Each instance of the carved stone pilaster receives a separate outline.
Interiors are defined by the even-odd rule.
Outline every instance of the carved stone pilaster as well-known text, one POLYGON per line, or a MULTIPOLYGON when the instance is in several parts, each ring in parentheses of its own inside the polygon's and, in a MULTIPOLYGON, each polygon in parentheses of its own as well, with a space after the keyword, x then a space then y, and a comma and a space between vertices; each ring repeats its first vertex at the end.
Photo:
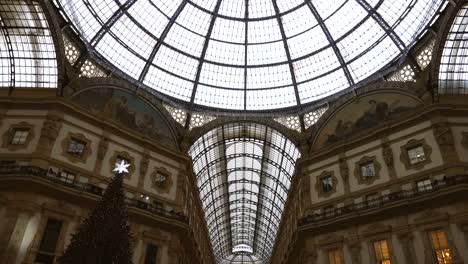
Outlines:
POLYGON ((387 142, 385 142, 382 146, 382 153, 384 160, 385 163, 388 169, 390 179, 396 179, 396 172, 394 164, 394 156, 393 151, 389 143, 387 142))
POLYGON ((23 241, 26 228, 32 216, 32 213, 28 211, 22 211, 17 215, 12 232, 11 233, 2 258, 5 263, 17 263, 18 253, 21 246, 22 241, 23 241))
POLYGON ((144 180, 146 176, 148 169, 150 157, 150 156, 147 150, 145 152, 142 157, 140 164, 140 173, 138 181, 138 188, 142 188, 144 184, 144 180))
POLYGON ((405 262, 408 263, 416 263, 416 256, 414 255, 415 249, 414 251, 413 240, 414 237, 411 231, 406 231, 397 234, 397 237, 403 249, 404 257, 405 255, 405 262))
POLYGON ((348 243, 347 243, 350 254, 351 254, 352 264, 361 264, 361 242, 359 241, 348 241, 348 243))
POLYGON ((5 109, 0 109, 0 128, 2 124, 4 119, 5 119, 7 110, 5 109))
POLYGON ((100 175, 102 166, 104 159, 105 156, 108 150, 109 143, 109 139, 105 137, 102 137, 99 143, 97 151, 96 164, 95 162, 94 174, 96 175, 100 175))
POLYGON ((60 116, 53 114, 55 115, 48 115, 42 126, 41 133, 38 144, 37 151, 42 154, 49 155, 62 127, 62 119, 60 116))
POLYGON ((301 211, 305 213, 311 206, 312 205, 311 200, 311 195, 310 190, 311 192, 311 187, 310 176, 304 173, 300 179, 300 184, 299 184, 301 200, 301 211))
POLYGON ((340 158, 339 163, 340 175, 343 181, 344 186, 345 194, 349 194, 350 190, 349 179, 349 168, 345 159, 344 158, 340 158))
POLYGON ((443 158, 445 162, 454 162, 458 161, 458 157, 455 150, 455 146, 453 134, 451 129, 447 123, 438 123, 433 126, 433 131, 435 139, 438 144, 443 158))
POLYGON ((462 222, 464 223, 459 223, 458 226, 462 232, 464 236, 466 242, 468 245, 468 222, 462 222))
POLYGON ((3 225, 0 229, 0 259, 5 259, 6 255, 6 252, 9 242, 11 236, 15 227, 20 211, 10 208, 9 207, 6 214, 3 218, 2 221, 3 225))

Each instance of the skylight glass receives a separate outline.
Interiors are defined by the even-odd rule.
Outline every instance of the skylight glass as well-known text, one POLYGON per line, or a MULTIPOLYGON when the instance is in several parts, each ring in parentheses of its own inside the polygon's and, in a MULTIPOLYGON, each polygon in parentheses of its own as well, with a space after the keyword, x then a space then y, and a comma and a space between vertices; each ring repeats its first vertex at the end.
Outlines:
POLYGON ((250 1, 242 0, 194 0, 190 1, 136 0, 117 1, 111 0, 56 0, 88 45, 111 65, 117 67, 128 79, 142 83, 144 87, 178 100, 179 103, 230 110, 272 110, 312 103, 362 82, 406 53, 444 6, 445 0, 391 0, 377 1, 363 0, 315 1, 267 0, 250 1))
POLYGON ((468 52, 468 5, 464 5, 458 12, 457 15, 453 21, 444 46, 441 58, 439 73, 439 92, 443 94, 468 94, 468 60, 466 55, 468 52))
POLYGON ((0 87, 20 87, 56 88, 58 75, 57 72, 57 62, 55 48, 51 32, 44 13, 39 3, 16 0, 9 1, 0 1, 0 87))
POLYGON ((244 263, 268 263, 272 252, 295 167, 295 162, 300 156, 299 150, 293 143, 277 131, 263 125, 251 123, 232 123, 212 130, 196 141, 188 151, 192 158, 194 171, 197 177, 197 183, 208 226, 210 238, 217 263, 236 263, 231 261, 238 259, 243 259, 244 263))

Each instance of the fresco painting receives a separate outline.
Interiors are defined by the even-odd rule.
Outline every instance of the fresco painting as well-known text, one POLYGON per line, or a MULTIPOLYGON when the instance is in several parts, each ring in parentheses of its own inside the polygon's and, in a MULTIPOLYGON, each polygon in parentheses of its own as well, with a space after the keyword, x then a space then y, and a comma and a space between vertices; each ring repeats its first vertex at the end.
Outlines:
POLYGON ((335 113, 323 128, 316 140, 319 146, 331 144, 349 138, 354 134, 379 125, 423 104, 417 99, 403 94, 393 93, 380 93, 362 97, 346 105, 335 113))
POLYGON ((176 146, 175 140, 169 136, 172 134, 165 119, 153 108, 133 94, 120 90, 108 88, 100 88, 85 91, 73 97, 72 101, 83 107, 94 114, 110 119, 130 129, 141 133, 150 138, 157 140, 166 145, 176 146))

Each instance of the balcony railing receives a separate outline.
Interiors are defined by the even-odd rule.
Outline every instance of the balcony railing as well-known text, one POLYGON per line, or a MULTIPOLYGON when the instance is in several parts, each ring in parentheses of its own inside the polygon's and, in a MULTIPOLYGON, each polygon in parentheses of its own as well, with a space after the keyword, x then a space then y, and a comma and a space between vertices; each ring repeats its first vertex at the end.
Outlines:
POLYGON ((337 208, 327 210, 321 213, 306 216, 300 220, 299 225, 301 226, 333 219, 342 216, 371 209, 381 208, 385 206, 399 201, 408 200, 445 189, 455 185, 468 184, 468 175, 461 175, 457 176, 445 177, 441 180, 436 180, 430 185, 420 186, 410 190, 403 190, 384 195, 374 199, 337 208))
MULTIPOLYGON (((95 195, 102 196, 104 191, 104 189, 98 186, 88 183, 81 182, 63 177, 61 177, 61 174, 53 173, 45 169, 33 166, 25 165, 0 165, 0 177, 14 175, 20 177, 27 177, 32 176, 41 178, 55 184, 69 187, 80 191, 84 191, 95 195)), ((160 206, 151 204, 137 199, 126 198, 126 205, 130 207, 138 208, 159 216, 174 220, 180 221, 185 223, 188 221, 187 217, 180 213, 164 209, 160 206)))

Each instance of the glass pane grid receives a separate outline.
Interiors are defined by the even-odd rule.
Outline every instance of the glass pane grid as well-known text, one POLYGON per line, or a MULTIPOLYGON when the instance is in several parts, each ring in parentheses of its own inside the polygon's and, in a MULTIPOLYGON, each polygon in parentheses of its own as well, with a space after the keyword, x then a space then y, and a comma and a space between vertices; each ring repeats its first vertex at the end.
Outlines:
MULTIPOLYGON (((194 104, 230 110, 263 110, 293 107, 301 103, 310 103, 332 95, 371 76, 403 54, 382 27, 366 9, 353 0, 328 1, 320 0, 310 2, 318 12, 317 18, 307 2, 279 0, 275 1, 278 11, 271 0, 246 1, 223 0, 217 9, 215 0, 205 1, 199 0, 187 1, 137 0, 126 12, 113 0, 98 0, 85 4, 84 0, 58 0, 68 18, 86 41, 90 42, 99 34, 103 36, 94 48, 97 53, 131 78, 142 81, 146 88, 154 89, 156 95, 160 93, 194 104), (341 64, 331 46, 335 41, 345 62, 341 64), (327 37, 318 21, 322 19, 331 36, 327 37), (344 75, 344 65, 351 71, 352 81, 344 75), (115 15, 121 15, 116 21, 108 20, 115 15), (156 51, 155 58, 149 55, 156 51), (282 35, 279 22, 284 29, 282 35), (296 100, 298 90, 300 100, 296 100), (199 81, 197 73, 201 72, 199 81), (293 65, 292 73, 289 66, 293 65)), ((384 0, 377 10, 379 14, 402 41, 405 47, 410 47, 437 15, 444 1, 440 0, 390 1, 384 0)), ((7 83, 8 74, 1 73, 0 83, 7 83)), ((10 71, 9 65, 1 64, 2 73, 10 71)), ((370 1, 371 7, 376 6, 377 1, 370 1)))
POLYGON ((442 53, 439 72, 439 92, 442 94, 468 94, 468 63, 466 55, 468 51, 468 30, 467 26, 468 20, 468 5, 465 5, 459 10, 457 15, 454 20, 446 40, 442 53))
POLYGON ((16 0, 0 2, 0 27, 4 28, 0 32, 0 59, 2 62, 0 65, 0 87, 9 87, 13 81, 11 78, 12 71, 14 71, 14 87, 57 88, 57 65, 55 48, 50 30, 45 16, 39 3, 32 2, 32 3, 16 0), (8 41, 12 46, 7 45, 8 41), (11 52, 13 56, 11 59, 11 52))
POLYGON ((291 178, 285 170, 280 168, 281 164, 292 167, 299 156, 299 152, 290 141, 276 131, 262 125, 245 123, 236 123, 222 126, 207 133, 192 146, 189 152, 193 160, 201 197, 207 220, 212 245, 218 262, 222 263, 238 255, 248 256, 260 263, 268 262, 279 225, 287 193, 291 178))

